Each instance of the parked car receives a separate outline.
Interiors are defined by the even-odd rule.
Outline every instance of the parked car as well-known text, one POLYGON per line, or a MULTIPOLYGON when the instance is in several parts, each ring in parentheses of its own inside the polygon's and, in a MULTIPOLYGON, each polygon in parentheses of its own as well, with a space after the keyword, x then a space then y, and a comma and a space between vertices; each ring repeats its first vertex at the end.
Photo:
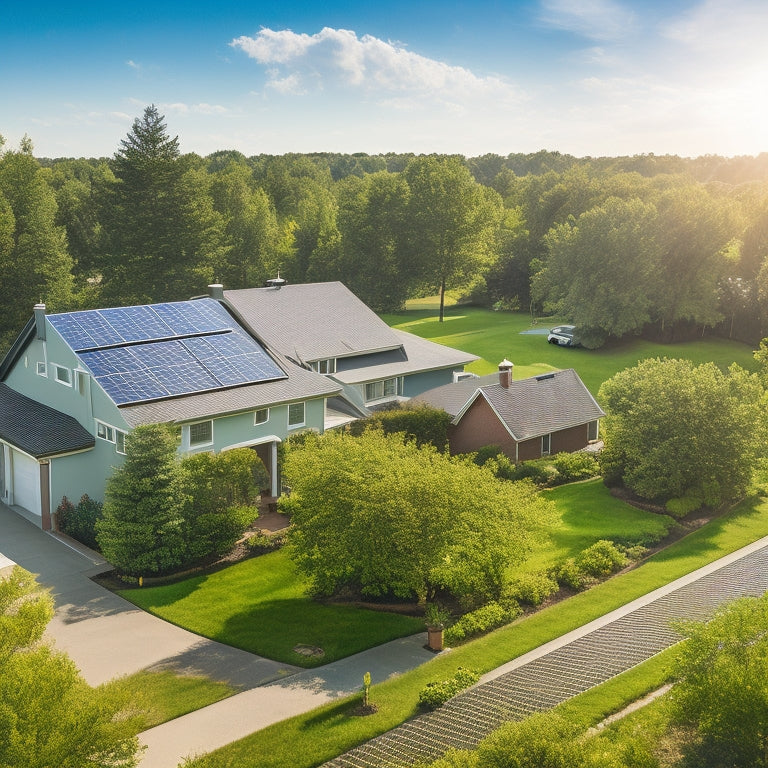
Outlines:
POLYGON ((552 328, 549 332, 547 337, 548 343, 564 346, 578 346, 578 341, 576 338, 574 325, 562 325, 552 328))

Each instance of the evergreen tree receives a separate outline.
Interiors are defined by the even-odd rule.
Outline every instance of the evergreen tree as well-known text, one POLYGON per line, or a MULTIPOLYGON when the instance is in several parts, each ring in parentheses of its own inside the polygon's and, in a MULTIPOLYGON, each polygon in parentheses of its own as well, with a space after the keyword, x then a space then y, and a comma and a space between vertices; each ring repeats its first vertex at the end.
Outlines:
POLYGON ((159 425, 138 426, 126 437, 126 458, 124 464, 116 470, 107 483, 102 519, 97 524, 97 540, 104 555, 120 572, 136 576, 171 571, 184 561, 185 551, 179 482, 179 471, 176 459, 176 438, 166 427, 159 425))
POLYGON ((220 219, 214 212, 207 190, 206 173, 190 168, 190 160, 180 155, 178 137, 169 137, 163 117, 154 105, 146 108, 142 118, 137 118, 113 160, 116 181, 108 200, 104 218, 108 241, 104 267, 104 293, 108 302, 128 304, 165 300, 181 300, 200 292, 200 288, 213 279, 215 263, 222 255, 220 219))

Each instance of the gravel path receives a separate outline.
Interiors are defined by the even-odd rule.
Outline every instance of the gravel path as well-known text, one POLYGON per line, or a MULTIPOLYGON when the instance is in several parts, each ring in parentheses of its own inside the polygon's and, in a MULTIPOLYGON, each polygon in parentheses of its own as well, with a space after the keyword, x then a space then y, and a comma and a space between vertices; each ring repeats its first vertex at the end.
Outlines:
POLYGON ((454 698, 437 711, 421 715, 325 764, 326 768, 396 768, 434 760, 451 748, 474 748, 479 741, 506 721, 520 719, 534 712, 550 708, 648 659, 682 639, 671 627, 672 622, 683 619, 700 620, 707 619, 718 606, 737 597, 762 595, 768 588, 768 547, 764 547, 678 588, 550 652, 483 682, 454 698))

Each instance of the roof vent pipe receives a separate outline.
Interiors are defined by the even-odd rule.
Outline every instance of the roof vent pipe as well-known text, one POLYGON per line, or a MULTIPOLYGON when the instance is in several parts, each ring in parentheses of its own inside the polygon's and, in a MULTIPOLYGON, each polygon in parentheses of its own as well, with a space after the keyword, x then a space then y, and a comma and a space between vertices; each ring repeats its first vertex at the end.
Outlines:
POLYGON ((209 295, 212 299, 219 301, 223 301, 224 298, 223 293, 223 285, 219 283, 214 284, 210 284, 208 287, 209 295))
POLYGON ((279 269, 276 278, 268 279, 265 283, 265 287, 273 289, 278 290, 287 282, 284 278, 280 278, 279 269))
POLYGON ((505 358, 499 365, 499 383, 503 388, 508 389, 512 379, 514 364, 505 358))
POLYGON ((46 305, 43 303, 39 303, 34 306, 34 315, 36 330, 36 337, 41 340, 46 340, 45 320, 46 312, 46 305))

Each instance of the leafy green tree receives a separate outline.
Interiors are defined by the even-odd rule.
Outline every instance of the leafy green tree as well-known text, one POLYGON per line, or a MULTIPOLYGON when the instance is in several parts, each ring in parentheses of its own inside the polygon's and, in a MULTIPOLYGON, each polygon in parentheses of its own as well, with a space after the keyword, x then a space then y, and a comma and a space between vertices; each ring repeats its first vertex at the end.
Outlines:
POLYGON ((498 193, 477 183, 459 157, 426 156, 414 158, 403 171, 410 190, 406 224, 407 238, 410 257, 418 267, 419 273, 425 285, 440 290, 440 322, 444 316, 444 299, 446 289, 458 286, 480 271, 492 259, 496 242, 496 233, 502 218, 502 202, 498 193))
POLYGON ((126 456, 124 464, 116 469, 107 482, 102 518, 96 524, 97 540, 105 557, 122 573, 137 576, 172 571, 184 561, 185 547, 178 466, 176 458, 177 442, 175 435, 163 425, 145 425, 135 428, 126 438, 126 456))
POLYGON ((131 707, 127 698, 112 686, 93 689, 81 678, 74 663, 67 656, 40 640, 53 614, 53 601, 49 594, 41 590, 30 573, 16 566, 8 578, 0 579, 0 764, 5 768, 131 768, 138 765, 138 740, 136 735, 143 725, 143 718, 131 707))
POLYGON ((768 596, 757 598, 741 598, 718 610, 710 622, 687 622, 680 627, 687 636, 676 662, 676 673, 680 677, 671 695, 678 720, 695 726, 705 741, 698 749, 698 765, 727 765, 736 768, 768 765, 768 624, 768 596))
POLYGON ((654 206, 637 199, 626 201, 613 197, 601 205, 589 210, 576 219, 555 227, 546 237, 549 255, 543 269, 534 276, 533 293, 547 308, 575 322, 579 326, 581 342, 588 347, 599 347, 609 335, 618 337, 632 333, 639 333, 650 319, 653 305, 654 267, 658 260, 657 229, 657 214, 654 206))
POLYGON ((366 430, 359 438, 335 432, 319 436, 307 435, 301 447, 291 447, 284 461, 284 473, 293 491, 279 503, 292 514, 292 543, 297 563, 311 579, 316 592, 330 595, 350 588, 363 594, 433 599, 437 591, 446 590, 470 606, 499 596, 509 564, 523 559, 535 532, 543 529, 550 518, 550 507, 528 483, 511 484, 497 481, 490 472, 471 463, 446 457, 430 446, 421 448, 397 435, 386 436, 378 430, 366 430))
POLYGON ((67 251, 64 229, 56 225, 57 205, 55 195, 48 182, 49 171, 41 168, 28 147, 28 151, 6 152, 0 157, 0 283, 3 287, 3 310, 0 320, 0 348, 13 339, 31 316, 34 304, 42 300, 53 312, 68 309, 72 299, 72 261, 67 251))
POLYGON ((599 460, 609 481, 622 483, 644 499, 664 500, 689 496, 711 505, 743 495, 750 482, 752 470, 759 457, 764 456, 768 442, 767 405, 766 394, 758 379, 734 365, 724 374, 712 363, 697 366, 688 360, 648 359, 615 375, 601 386, 598 397, 608 413, 605 423, 606 446, 599 460))
POLYGON ((193 158, 180 156, 178 137, 172 138, 168 135, 164 118, 153 105, 146 108, 141 119, 137 118, 113 160, 113 168, 117 181, 106 204, 104 220, 107 251, 104 262, 104 294, 107 301, 114 303, 143 303, 152 301, 184 299, 212 280, 215 267, 223 256, 221 220, 214 210, 207 190, 209 177, 205 170, 193 167, 193 158))
POLYGON ((180 480, 184 501, 182 511, 186 543, 186 559, 193 560, 213 555, 221 555, 229 550, 258 515, 256 507, 260 489, 268 483, 268 474, 262 462, 253 449, 241 448, 215 454, 207 453, 193 454, 182 459, 180 480))
POLYGON ((403 175, 380 172, 362 178, 352 177, 339 185, 339 206, 338 225, 341 236, 341 250, 338 267, 327 276, 342 280, 352 291, 377 312, 400 310, 413 287, 414 269, 405 241, 405 220, 410 192, 403 175))

